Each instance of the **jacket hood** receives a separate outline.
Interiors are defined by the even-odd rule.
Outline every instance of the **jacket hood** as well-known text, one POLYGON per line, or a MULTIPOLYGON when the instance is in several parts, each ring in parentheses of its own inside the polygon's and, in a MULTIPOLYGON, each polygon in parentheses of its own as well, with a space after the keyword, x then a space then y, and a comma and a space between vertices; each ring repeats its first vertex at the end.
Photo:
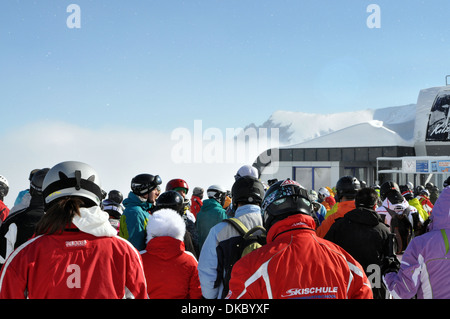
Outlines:
POLYGON ((378 225, 382 221, 379 215, 373 210, 365 208, 360 207, 347 213, 344 217, 356 223, 361 224, 372 226, 374 226, 378 225))
POLYGON ((235 212, 235 217, 237 218, 242 216, 246 214, 252 213, 256 213, 262 216, 261 209, 259 206, 251 204, 246 204, 248 205, 244 205, 237 208, 235 212))
POLYGON ((117 235, 117 230, 113 227, 109 221, 109 214, 101 210, 100 206, 94 206, 89 208, 80 207, 80 215, 75 215, 72 220, 73 225, 74 225, 80 230, 86 233, 99 237, 105 236, 110 237, 117 235))
POLYGON ((221 207, 223 208, 218 201, 214 199, 208 198, 203 201, 203 205, 205 208, 206 209, 211 209, 215 207, 221 207))
POLYGON ((173 258, 185 252, 185 246, 183 241, 174 238, 169 236, 162 236, 160 237, 156 237, 151 240, 147 243, 146 250, 140 253, 147 253, 151 255, 154 255, 164 260, 168 260, 173 258))
POLYGON ((128 197, 123 201, 123 205, 126 207, 139 206, 146 210, 150 209, 151 205, 146 201, 142 201, 137 195, 132 192, 129 192, 128 197))
POLYGON ((305 228, 314 231, 316 225, 314 219, 310 216, 302 214, 297 214, 289 216, 275 223, 268 231, 267 238, 267 243, 271 242, 281 233, 300 228, 305 228))
POLYGON ((186 225, 182 217, 175 211, 171 209, 160 209, 152 214, 149 218, 147 225, 147 243, 153 239, 153 238, 167 236, 174 238, 178 240, 183 241, 186 230, 186 225))
POLYGON ((410 206, 409 202, 405 199, 400 203, 396 204, 392 204, 389 200, 388 198, 387 198, 383 201, 382 206, 398 213, 398 214, 402 214, 404 210, 408 208, 410 206))
POLYGON ((450 185, 449 187, 444 188, 434 205, 434 207, 430 218, 431 222, 429 228, 431 230, 450 229, 450 185))

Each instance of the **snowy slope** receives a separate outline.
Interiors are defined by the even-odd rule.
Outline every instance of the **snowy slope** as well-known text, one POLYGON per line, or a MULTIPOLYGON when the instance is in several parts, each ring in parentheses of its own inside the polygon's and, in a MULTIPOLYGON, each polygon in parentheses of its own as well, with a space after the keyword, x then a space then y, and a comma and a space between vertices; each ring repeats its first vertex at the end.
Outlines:
POLYGON ((388 130, 395 132, 402 140, 409 140, 413 138, 414 134, 415 111, 416 105, 413 104, 403 106, 389 107, 378 109, 368 109, 351 112, 347 112, 328 114, 316 114, 299 112, 281 111, 274 112, 266 122, 259 126, 252 124, 248 127, 263 128, 279 128, 280 145, 289 145, 301 143, 306 141, 362 123, 376 123, 376 127, 381 126, 388 130))

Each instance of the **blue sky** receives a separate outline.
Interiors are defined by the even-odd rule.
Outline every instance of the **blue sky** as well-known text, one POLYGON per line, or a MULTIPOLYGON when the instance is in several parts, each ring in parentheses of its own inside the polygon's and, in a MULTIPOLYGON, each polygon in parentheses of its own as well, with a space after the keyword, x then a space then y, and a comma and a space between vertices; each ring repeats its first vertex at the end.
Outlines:
MULTIPOLYGON (((205 163, 174 164, 170 134, 177 128, 193 129, 195 120, 201 120, 203 129, 216 128, 225 133, 225 128, 240 128, 252 123, 260 125, 278 110, 326 114, 415 103, 420 89, 444 85, 446 75, 450 73, 450 29, 448 24, 449 0, 383 0, 157 0, 61 0, 19 1, 7 0, 0 5, 0 106, 1 114, 0 143, 3 152, 0 173, 9 179, 12 189, 8 202, 13 201, 17 192, 26 187, 29 171, 37 167, 50 167, 62 160, 80 160, 95 166, 105 178, 106 189, 117 188, 126 193, 132 176, 144 172, 161 175, 164 183, 171 178, 185 178, 193 187, 224 183, 231 189, 232 177, 243 162, 209 166, 205 163), (366 10, 371 3, 381 8, 381 28, 369 29, 366 22, 370 14, 366 10), (72 3, 81 8, 81 28, 68 28, 66 22, 71 13, 65 10, 72 3)), ((249 156, 249 164, 255 159, 249 156)))
POLYGON ((275 110, 290 110, 322 114, 368 108, 376 108, 414 103, 421 88, 443 85, 445 76, 450 70, 447 64, 450 48, 450 37, 446 13, 450 7, 450 3, 444 0, 426 1, 392 1, 330 0, 313 1, 287 0, 117 1, 58 0, 54 1, 9 1, 2 3, 0 14, 1 75, 0 79, 2 118, 7 127, 42 119, 49 121, 61 120, 85 126, 97 126, 107 122, 127 127, 140 126, 169 131, 177 127, 192 127, 193 119, 202 119, 205 127, 242 127, 252 122, 262 124, 275 110), (381 7, 381 29, 369 29, 366 24, 367 16, 366 8, 373 2, 381 7), (81 12, 81 29, 68 29, 66 7, 72 3, 79 5, 81 12))

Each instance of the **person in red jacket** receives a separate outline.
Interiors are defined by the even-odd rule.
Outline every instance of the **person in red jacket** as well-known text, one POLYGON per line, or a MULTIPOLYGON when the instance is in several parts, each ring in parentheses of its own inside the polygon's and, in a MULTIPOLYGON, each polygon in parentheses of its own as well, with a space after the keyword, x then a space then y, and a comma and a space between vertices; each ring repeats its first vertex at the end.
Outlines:
POLYGON ((271 186, 266 193, 262 205, 262 209, 264 216, 264 225, 267 230, 267 244, 242 257, 233 267, 227 299, 288 299, 292 298, 315 299, 373 299, 371 286, 365 273, 360 264, 342 248, 335 244, 317 236, 314 231, 315 223, 312 217, 312 205, 308 197, 307 190, 295 181, 287 179, 278 182, 271 186))
POLYGON ((191 212, 194 216, 196 218, 198 213, 203 205, 203 200, 202 202, 204 191, 204 189, 200 187, 195 187, 193 191, 193 193, 191 197, 191 203, 190 210, 191 212))
POLYGON ((7 179, 3 176, 0 175, 0 225, 6 218, 9 214, 10 211, 9 208, 5 205, 3 201, 9 191, 9 185, 7 179))
POLYGON ((141 258, 138 251, 126 240, 116 236, 117 232, 109 222, 109 215, 99 208, 103 197, 99 177, 92 167, 84 163, 72 161, 60 163, 50 169, 44 179, 43 190, 46 212, 36 227, 36 236, 20 246, 11 254, 2 268, 0 276, 0 299, 22 298, 41 299, 82 299, 147 298, 147 288, 141 258))
POLYGON ((323 187, 320 187, 318 191, 318 202, 322 204, 326 209, 328 212, 336 203, 335 199, 334 197, 330 195, 330 193, 327 188, 323 187))
POLYGON ((423 208, 427 213, 430 216, 434 207, 434 206, 430 200, 430 195, 429 191, 422 186, 419 186, 417 192, 418 190, 418 194, 416 197, 419 201, 423 208))
POLYGON ((168 208, 164 208, 154 212, 149 218, 147 226, 147 245, 146 249, 142 254, 144 269, 147 282, 149 299, 200 299, 202 295, 197 267, 198 263, 196 259, 191 253, 186 251, 183 240, 186 229, 185 223, 182 217, 174 210, 168 208))

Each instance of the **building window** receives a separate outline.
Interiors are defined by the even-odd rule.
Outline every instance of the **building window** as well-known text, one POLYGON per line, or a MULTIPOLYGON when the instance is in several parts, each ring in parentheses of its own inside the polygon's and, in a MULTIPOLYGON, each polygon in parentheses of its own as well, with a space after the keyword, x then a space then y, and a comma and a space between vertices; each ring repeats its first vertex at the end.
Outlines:
POLYGON ((320 187, 324 187, 329 186, 330 188, 331 180, 331 167, 293 167, 293 179, 300 183, 304 187, 309 190, 313 189, 317 191, 320 187))
POLYGON ((367 184, 368 180, 367 169, 366 167, 345 167, 344 170, 344 175, 347 176, 351 176, 355 177, 360 181, 365 181, 367 184))

